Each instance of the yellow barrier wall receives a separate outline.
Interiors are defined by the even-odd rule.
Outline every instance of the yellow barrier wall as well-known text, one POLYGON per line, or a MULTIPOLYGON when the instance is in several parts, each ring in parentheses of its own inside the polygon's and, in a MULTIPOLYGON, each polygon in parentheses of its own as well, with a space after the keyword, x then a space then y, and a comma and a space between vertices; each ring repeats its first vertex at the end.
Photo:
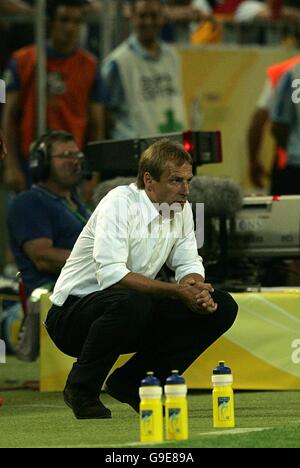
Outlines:
MULTIPOLYGON (((211 372, 220 360, 224 360, 232 369, 234 377, 234 388, 239 389, 283 390, 300 389, 300 293, 241 293, 232 295, 239 304, 239 315, 233 327, 221 338, 199 357, 185 373, 189 388, 211 388, 211 372)), ((41 325, 40 391, 62 391, 73 360, 60 352, 51 341, 43 325, 41 325)), ((45 318, 50 305, 48 296, 43 296, 42 301, 42 322, 45 318)), ((130 355, 120 357, 116 364, 119 368, 130 355)))

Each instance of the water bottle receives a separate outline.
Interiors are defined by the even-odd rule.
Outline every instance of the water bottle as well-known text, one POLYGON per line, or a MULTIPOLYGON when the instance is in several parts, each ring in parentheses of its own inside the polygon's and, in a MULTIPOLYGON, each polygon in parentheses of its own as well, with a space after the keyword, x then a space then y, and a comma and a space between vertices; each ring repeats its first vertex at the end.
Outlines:
POLYGON ((153 372, 147 372, 147 376, 141 381, 141 385, 139 389, 140 403, 140 442, 161 442, 163 439, 163 421, 162 398, 162 388, 159 380, 155 377, 153 372))
POLYGON ((166 379, 166 384, 164 388, 166 399, 165 405, 166 417, 166 440, 184 440, 188 439, 188 418, 187 395, 187 387, 184 378, 178 374, 178 370, 172 370, 172 375, 166 379))
POLYGON ((214 428, 231 428, 235 426, 234 407, 234 398, 232 386, 233 379, 230 368, 225 365, 224 361, 220 361, 218 366, 213 371, 212 379, 213 387, 213 424, 214 428))

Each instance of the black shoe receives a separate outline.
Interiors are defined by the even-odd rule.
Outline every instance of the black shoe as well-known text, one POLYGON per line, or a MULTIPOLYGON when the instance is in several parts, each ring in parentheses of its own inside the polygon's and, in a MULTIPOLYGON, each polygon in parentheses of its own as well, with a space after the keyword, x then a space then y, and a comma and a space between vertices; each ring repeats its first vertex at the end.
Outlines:
POLYGON ((139 402, 140 404, 139 398, 136 398, 128 393, 125 392, 121 389, 119 389, 111 383, 108 378, 107 382, 104 386, 104 391, 110 395, 110 396, 123 403, 125 403, 129 405, 138 413, 139 413, 139 402))
POLYGON ((74 414, 77 419, 106 419, 111 418, 111 411, 102 404, 98 398, 85 395, 83 393, 73 389, 69 386, 67 384, 63 392, 64 402, 73 410, 74 414))

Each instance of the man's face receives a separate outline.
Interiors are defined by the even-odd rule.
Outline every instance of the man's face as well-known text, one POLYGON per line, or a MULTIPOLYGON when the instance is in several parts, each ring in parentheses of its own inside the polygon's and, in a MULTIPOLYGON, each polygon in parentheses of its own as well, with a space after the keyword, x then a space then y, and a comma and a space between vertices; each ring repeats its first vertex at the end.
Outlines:
POLYGON ((74 188, 80 182, 82 173, 82 158, 78 157, 81 155, 78 145, 73 141, 65 142, 55 141, 52 143, 51 160, 50 179, 62 188, 67 189, 74 188))
POLYGON ((71 47, 76 47, 79 41, 81 26, 83 22, 83 10, 81 7, 73 6, 66 6, 62 5, 57 8, 51 27, 51 37, 54 43, 56 43, 71 47))
POLYGON ((154 180, 149 173, 145 173, 144 177, 145 187, 152 202, 161 204, 165 203, 169 205, 176 203, 180 205, 182 210, 188 198, 189 192, 189 184, 193 176, 192 167, 189 163, 185 163, 180 166, 176 165, 173 161, 168 161, 159 181, 154 180))
POLYGON ((160 33, 163 23, 163 9, 159 1, 155 0, 151 1, 142 0, 138 0, 136 4, 133 7, 132 18, 132 22, 133 26, 138 38, 141 43, 146 45, 151 44, 156 41, 159 37, 160 33))

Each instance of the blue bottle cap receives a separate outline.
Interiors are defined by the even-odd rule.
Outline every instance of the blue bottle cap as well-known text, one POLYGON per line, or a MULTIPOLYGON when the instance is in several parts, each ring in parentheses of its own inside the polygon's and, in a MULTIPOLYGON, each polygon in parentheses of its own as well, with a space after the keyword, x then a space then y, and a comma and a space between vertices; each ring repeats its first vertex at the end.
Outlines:
POLYGON ((185 384, 185 381, 183 377, 178 374, 178 370, 172 370, 172 375, 170 376, 166 379, 166 384, 169 385, 174 385, 185 384))
POLYGON ((213 374, 218 375, 227 374, 231 374, 231 369, 229 367, 225 366, 225 362, 223 361, 219 361, 219 365, 213 370, 213 374))
POLYGON ((159 380, 155 377, 153 372, 152 371, 148 371, 150 372, 147 372, 147 376, 141 381, 141 386, 159 386, 161 385, 159 380))

